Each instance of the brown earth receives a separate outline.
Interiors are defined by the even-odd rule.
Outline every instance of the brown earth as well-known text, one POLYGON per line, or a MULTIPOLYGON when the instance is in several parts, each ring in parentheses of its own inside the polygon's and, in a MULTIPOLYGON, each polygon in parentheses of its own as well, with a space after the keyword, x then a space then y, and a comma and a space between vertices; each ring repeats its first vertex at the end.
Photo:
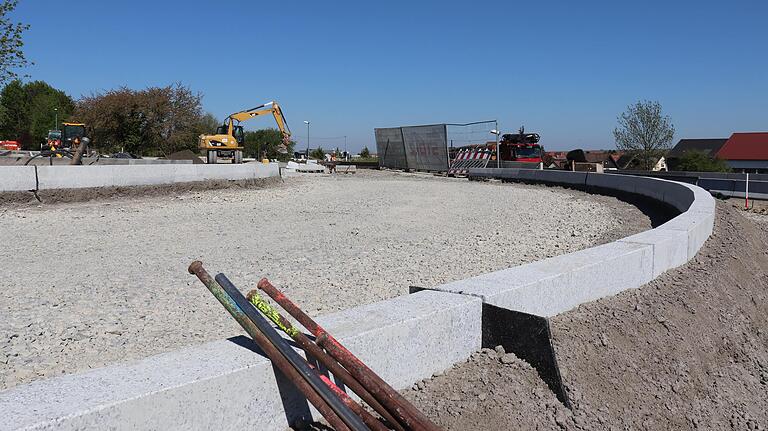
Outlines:
POLYGON ((157 185, 69 189, 49 190, 34 192, 30 191, 16 192, 0 192, 0 207, 17 207, 29 205, 84 202, 98 200, 109 200, 129 198, 142 198, 190 193, 208 190, 214 190, 262 188, 268 185, 280 182, 280 177, 239 180, 214 180, 157 185))
POLYGON ((529 429, 716 429, 760 430, 768 427, 768 246, 767 222, 745 218, 734 208, 720 201, 714 234, 690 263, 664 274, 644 287, 584 305, 555 317, 550 322, 561 372, 574 409, 570 410, 562 405, 529 365, 512 354, 486 349, 442 374, 417 384, 405 394, 436 423, 448 430, 529 429))

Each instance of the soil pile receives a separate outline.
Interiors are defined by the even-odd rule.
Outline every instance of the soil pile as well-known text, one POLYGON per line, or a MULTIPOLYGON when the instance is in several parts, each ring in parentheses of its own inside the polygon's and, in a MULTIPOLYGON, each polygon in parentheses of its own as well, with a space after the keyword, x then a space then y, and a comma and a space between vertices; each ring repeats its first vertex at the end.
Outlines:
POLYGON ((765 429, 768 425, 768 264, 766 223, 747 219, 725 203, 719 203, 715 232, 694 260, 682 267, 666 273, 644 287, 591 303, 555 317, 550 322, 562 375, 573 406, 573 411, 564 408, 539 378, 535 370, 512 355, 487 349, 442 375, 416 385, 407 395, 445 429, 462 430, 483 429, 765 429))

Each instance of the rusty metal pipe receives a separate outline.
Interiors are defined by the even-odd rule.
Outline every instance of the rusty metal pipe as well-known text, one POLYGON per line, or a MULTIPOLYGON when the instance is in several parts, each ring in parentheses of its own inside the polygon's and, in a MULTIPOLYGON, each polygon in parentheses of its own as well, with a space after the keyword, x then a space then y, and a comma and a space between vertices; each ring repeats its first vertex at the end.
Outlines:
POLYGON ((267 339, 280 353, 299 373, 304 380, 327 402, 330 407, 349 428, 354 431, 370 431, 363 421, 330 390, 322 381, 319 376, 309 365, 279 334, 258 311, 242 294, 232 282, 223 274, 219 273, 215 276, 215 280, 237 305, 267 339))
POLYGON ((433 423, 422 413, 377 375, 361 361, 277 289, 265 278, 260 280, 257 286, 280 305, 303 326, 316 337, 316 343, 323 348, 346 369, 356 379, 407 428, 417 431, 440 431, 439 427, 433 423))
MULTIPOLYGON (((320 378, 332 392, 338 396, 345 405, 346 405, 356 414, 374 431, 390 431, 390 429, 385 426, 377 419, 351 398, 342 390, 337 385, 331 381, 329 377, 318 372, 320 378)), ((310 363, 310 367, 317 371, 315 367, 310 363)))
POLYGON ((252 290, 246 296, 249 301, 278 327, 293 339, 299 347, 303 349, 307 355, 314 357, 321 363, 334 375, 384 418, 396 431, 406 431, 386 408, 379 403, 354 377, 335 360, 295 327, 269 303, 263 299, 257 290, 252 290))
POLYGON ((247 317, 234 301, 210 275, 203 267, 201 261, 194 261, 189 267, 188 271, 197 276, 200 280, 253 339, 275 365, 297 388, 311 404, 315 407, 334 429, 338 430, 350 431, 350 429, 330 407, 326 401, 304 380, 296 369, 290 365, 287 359, 282 356, 275 346, 271 344, 265 335, 261 333, 254 323, 247 317))

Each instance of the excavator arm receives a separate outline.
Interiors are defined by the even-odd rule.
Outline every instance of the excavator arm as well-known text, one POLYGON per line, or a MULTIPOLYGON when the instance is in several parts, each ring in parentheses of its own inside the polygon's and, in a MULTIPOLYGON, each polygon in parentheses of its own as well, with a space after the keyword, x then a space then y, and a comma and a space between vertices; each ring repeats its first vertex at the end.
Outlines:
POLYGON ((290 140, 291 133, 281 109, 278 103, 272 100, 271 102, 246 110, 231 114, 228 118, 228 122, 229 134, 232 134, 235 120, 239 123, 261 115, 272 114, 283 137, 284 144, 287 144, 290 140))
POLYGON ((200 135, 199 140, 199 148, 207 154, 208 163, 217 163, 217 158, 222 152, 224 157, 232 156, 234 163, 242 163, 243 146, 242 137, 236 138, 235 133, 236 129, 242 134, 242 127, 239 127, 239 123, 263 115, 272 114, 281 133, 283 142, 277 149, 280 153, 287 153, 287 149, 290 142, 291 133, 281 109, 277 102, 271 100, 271 102, 246 110, 237 112, 232 114, 227 117, 223 126, 227 130, 218 130, 216 134, 212 135, 200 135))

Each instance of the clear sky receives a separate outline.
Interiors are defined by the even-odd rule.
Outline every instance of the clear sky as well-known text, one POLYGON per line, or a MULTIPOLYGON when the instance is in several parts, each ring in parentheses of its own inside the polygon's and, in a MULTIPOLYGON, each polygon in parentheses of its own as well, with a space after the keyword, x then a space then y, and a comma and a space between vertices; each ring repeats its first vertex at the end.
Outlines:
MULTIPOLYGON (((523 123, 528 131, 540 133, 546 149, 614 148, 612 133, 619 112, 638 99, 659 100, 677 128, 676 137, 727 137, 733 131, 768 131, 768 1, 657 1, 399 2, 305 2, 136 0, 132 1, 56 1, 22 0, 13 17, 32 26, 25 36, 27 57, 36 63, 26 71, 34 79, 44 80, 75 97, 120 86, 139 88, 180 82, 204 94, 204 108, 218 117, 274 99, 280 102, 296 139, 302 147, 307 132, 303 120, 310 120, 312 145, 343 146, 343 139, 312 139, 347 135, 350 151, 374 144, 373 127, 498 119, 503 132, 516 130, 523 123)), ((273 127, 267 118, 250 121, 249 128, 273 127)))

